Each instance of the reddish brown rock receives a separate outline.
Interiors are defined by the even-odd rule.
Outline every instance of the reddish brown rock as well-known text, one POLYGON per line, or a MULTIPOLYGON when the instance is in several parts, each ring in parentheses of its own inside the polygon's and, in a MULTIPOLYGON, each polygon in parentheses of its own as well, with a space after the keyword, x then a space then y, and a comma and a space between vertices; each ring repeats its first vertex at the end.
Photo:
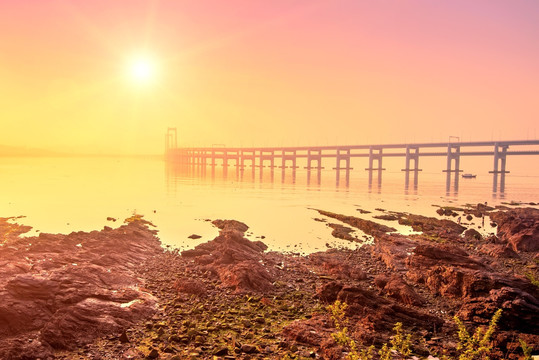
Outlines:
POLYGON ((476 297, 488 295, 491 289, 498 289, 504 287, 513 287, 528 290, 532 287, 522 278, 516 278, 510 275, 496 272, 479 259, 469 256, 463 249, 447 245, 432 246, 428 245, 420 245, 415 248, 413 254, 405 261, 408 268, 407 277, 413 281, 426 284, 429 289, 435 294, 457 298, 464 297, 476 297))
POLYGON ((467 229, 464 233, 464 237, 465 239, 474 240, 481 240, 482 238, 482 236, 477 230, 473 229, 467 229))
POLYGON ((154 301, 149 298, 138 297, 130 301, 124 303, 96 298, 87 298, 71 306, 66 307, 59 309, 41 331, 43 340, 54 348, 63 349, 71 349, 83 345, 92 339, 101 337, 105 334, 117 334, 135 322, 149 317, 155 312, 154 301))
POLYGON ((149 224, 140 217, 133 217, 129 223, 118 228, 87 233, 78 232, 67 235, 40 234, 40 236, 27 238, 9 237, 0 250, 0 257, 12 265, 0 268, 0 359, 17 359, 50 358, 52 349, 67 348, 91 342, 97 337, 115 332, 119 329, 149 316, 155 312, 155 300, 135 287, 140 281, 135 274, 135 269, 140 262, 162 252, 159 242, 149 224), (35 340, 21 343, 15 339, 25 337, 35 340))
POLYGON ((539 209, 531 208, 519 208, 506 211, 495 212, 490 214, 491 219, 498 224, 497 233, 498 237, 503 241, 511 245, 515 252, 523 251, 530 252, 535 251, 539 251, 539 209))
POLYGON ((471 299, 466 300, 457 314, 463 320, 486 324, 498 308, 502 310, 502 315, 498 327, 502 330, 517 330, 520 332, 530 334, 539 334, 539 300, 534 296, 517 288, 503 287, 499 289, 492 289, 489 293, 487 297, 471 299))
POLYGON ((317 315, 310 319, 306 320, 298 320, 291 323, 283 329, 283 335, 290 340, 305 344, 316 346, 320 345, 322 341, 329 337, 330 337, 331 331, 328 321, 327 316, 323 315, 317 315))
POLYGON ((194 249, 183 251, 181 256, 193 258, 195 262, 203 266, 204 270, 217 276, 221 282, 221 286, 230 288, 238 293, 252 291, 267 291, 273 287, 273 277, 266 266, 262 265, 264 252, 268 247, 260 241, 251 241, 245 238, 242 230, 247 230, 247 225, 234 220, 217 220, 213 223, 222 229, 218 237, 211 241, 198 245, 194 249))
POLYGON ((395 274, 389 277, 382 275, 380 275, 374 279, 376 285, 380 288, 382 293, 395 299, 401 303, 407 305, 411 305, 420 306, 425 304, 425 299, 416 293, 410 285, 403 279, 395 274))
POLYGON ((265 267, 251 260, 247 260, 228 266, 223 267, 217 270, 223 287, 231 288, 236 292, 256 291, 261 292, 270 291, 273 287, 273 278, 265 267))
POLYGON ((214 225, 221 230, 236 230, 242 233, 245 233, 248 229, 249 228, 245 223, 235 220, 224 220, 219 219, 212 221, 213 226, 214 225))
POLYGON ((518 254, 514 251, 510 245, 506 244, 484 244, 478 249, 483 253, 489 256, 496 258, 518 258, 518 254))
POLYGON ((343 259, 343 254, 341 254, 339 250, 334 249, 330 249, 325 252, 310 254, 309 259, 313 265, 318 268, 318 273, 336 278, 337 279, 342 279, 365 280, 367 275, 360 265, 350 259, 348 254, 343 259))
POLYGON ((200 281, 184 278, 182 278, 175 281, 174 286, 178 292, 188 294, 200 296, 204 296, 207 291, 205 285, 200 281))
POLYGON ((372 250, 373 256, 380 258, 388 268, 394 271, 402 272, 406 271, 405 261, 417 246, 418 243, 402 235, 393 234, 395 235, 384 235, 375 238, 375 245, 372 250))
POLYGON ((456 238, 467 228, 450 220, 442 219, 441 220, 433 217, 427 217, 419 215, 409 214, 399 217, 399 224, 411 226, 416 231, 421 231, 428 235, 443 238, 456 238))
POLYGON ((332 218, 334 218, 361 230, 368 235, 372 235, 396 231, 396 229, 368 220, 363 219, 355 217, 338 214, 327 211, 321 210, 317 210, 320 214, 332 218))
POLYGON ((331 233, 333 237, 345 240, 352 241, 358 241, 358 239, 351 235, 349 234, 354 231, 353 229, 339 224, 329 223, 326 225, 334 230, 331 233))
POLYGON ((431 331, 436 327, 440 327, 443 323, 441 319, 414 309, 397 304, 394 300, 382 297, 369 289, 351 286, 346 286, 337 282, 331 282, 324 285, 316 291, 320 299, 326 302, 331 303, 339 299, 348 305, 348 314, 359 318, 363 331, 391 331, 396 322, 401 322, 407 326, 418 326, 424 329, 431 331))

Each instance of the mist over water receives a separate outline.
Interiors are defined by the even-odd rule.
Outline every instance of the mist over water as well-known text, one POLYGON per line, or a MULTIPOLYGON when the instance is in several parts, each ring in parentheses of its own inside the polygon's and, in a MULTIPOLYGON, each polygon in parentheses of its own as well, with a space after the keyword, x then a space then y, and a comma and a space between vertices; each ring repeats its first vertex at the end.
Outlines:
MULTIPOLYGON (((313 208, 370 219, 384 210, 408 212, 437 217, 434 205, 449 205, 456 206, 488 202, 490 206, 512 202, 539 202, 539 176, 527 173, 525 167, 513 167, 507 176, 504 192, 493 192, 492 177, 483 163, 468 168, 479 170, 475 179, 459 179, 458 190, 452 185, 448 192, 446 186, 446 174, 442 173, 443 162, 440 158, 435 167, 425 162, 415 187, 412 179, 406 190, 401 164, 388 163, 380 183, 375 175, 371 184, 363 162, 353 163, 348 182, 342 170, 338 184, 331 164, 326 164, 319 177, 314 170, 309 181, 307 170, 299 167, 294 176, 291 169, 285 169, 284 178, 280 169, 264 169, 261 177, 258 168, 254 173, 248 168, 238 174, 234 166, 230 166, 225 176, 222 168, 217 167, 213 175, 209 166, 204 173, 199 169, 174 166, 159 159, 101 158, 2 158, 0 162, 1 177, 0 204, 0 217, 27 216, 17 221, 35 227, 31 234, 40 232, 63 233, 98 230, 106 226, 116 227, 126 218, 135 213, 142 214, 157 227, 162 244, 185 249, 214 238, 218 232, 206 219, 236 219, 250 226, 248 238, 264 241, 271 249, 288 251, 309 252, 326 249, 326 242, 332 246, 357 246, 334 238, 325 223, 313 220, 321 217, 313 208), (192 234, 202 235, 202 239, 192 240, 187 237, 192 234), (360 214, 359 208, 373 211, 369 214, 360 214), (107 217, 117 218, 117 222, 107 221, 107 217)), ((405 232, 411 231, 394 222, 375 220, 405 232)), ((483 231, 488 232, 494 231, 487 224, 483 231)), ((536 157, 531 157, 531 163, 537 162, 536 157)))

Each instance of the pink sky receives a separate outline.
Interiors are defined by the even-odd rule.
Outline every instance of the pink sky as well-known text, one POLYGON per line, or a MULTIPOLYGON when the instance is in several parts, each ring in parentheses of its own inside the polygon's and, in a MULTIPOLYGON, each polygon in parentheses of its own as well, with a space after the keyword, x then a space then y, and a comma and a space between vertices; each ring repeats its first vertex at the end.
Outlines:
POLYGON ((518 139, 535 138, 539 114, 539 3, 535 1, 450 0, 438 1, 317 1, 309 0, 235 1, 142 1, 130 0, 100 1, 26 1, 0 2, 0 115, 2 122, 0 144, 80 152, 118 152, 161 153, 163 138, 167 127, 178 127, 181 145, 267 145, 352 144, 427 141, 446 141, 451 134, 464 140, 518 139), (151 53, 159 70, 154 82, 145 86, 133 84, 125 75, 129 58, 138 52, 151 53))

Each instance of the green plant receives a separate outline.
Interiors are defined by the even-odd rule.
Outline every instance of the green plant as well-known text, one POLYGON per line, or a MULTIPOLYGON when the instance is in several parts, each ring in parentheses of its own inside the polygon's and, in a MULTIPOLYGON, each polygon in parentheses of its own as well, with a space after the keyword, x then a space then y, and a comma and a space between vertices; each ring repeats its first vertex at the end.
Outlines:
MULTIPOLYGON (((345 312, 348 305, 338 300, 334 304, 328 305, 326 309, 330 312, 330 316, 334 323, 337 331, 331 335, 338 345, 348 348, 349 352, 346 357, 347 360, 373 360, 375 347, 372 345, 367 348, 359 350, 356 342, 348 334, 348 328, 344 325, 345 321, 345 312)), ((405 334, 402 329, 402 323, 396 323, 394 328, 395 334, 390 341, 391 346, 390 348, 386 342, 379 352, 381 360, 391 360, 392 350, 399 354, 404 358, 411 354, 411 334, 405 334)))
POLYGON ((391 349, 396 351, 405 358, 411 354, 411 334, 404 334, 402 327, 402 323, 398 322, 393 329, 395 331, 395 335, 393 337, 390 341, 391 345, 391 349))
POLYGON ((483 328, 477 328, 473 335, 469 333, 461 320, 456 315, 454 318, 458 328, 458 338, 459 342, 457 348, 458 351, 460 351, 459 360, 489 359, 488 356, 492 350, 492 346, 490 341, 491 337, 495 330, 502 313, 502 309, 498 309, 493 316, 486 331, 483 332, 483 328))
POLYGON ((378 353, 380 356, 380 360, 390 360, 391 358, 391 350, 386 342, 379 351, 378 353))
POLYGON ((532 273, 526 273, 525 276, 529 279, 531 283, 537 287, 539 287, 539 282, 532 273))
POLYGON ((520 339, 519 338, 519 342, 523 351, 524 356, 523 360, 532 360, 532 356, 531 354, 533 350, 533 348, 532 347, 527 345, 527 344, 524 340, 520 339))
POLYGON ((372 353, 374 348, 372 346, 365 350, 358 352, 357 344, 348 334, 348 330, 344 323, 345 323, 345 312, 347 307, 346 303, 336 300, 333 305, 329 305, 325 308, 330 312, 330 316, 334 323, 337 331, 331 335, 338 345, 348 348, 349 352, 346 357, 347 360, 369 360, 373 357, 372 353))
MULTIPOLYGON (((495 330, 502 313, 502 309, 498 309, 493 316, 486 330, 479 326, 471 336, 463 323, 457 316, 453 317, 458 329, 458 342, 457 349, 459 352, 458 360, 489 360, 489 355, 492 350, 491 338, 495 330)), ((359 350, 359 345, 348 335, 348 329, 345 325, 345 315, 347 304, 337 300, 335 303, 326 307, 335 325, 337 331, 331 335, 337 344, 350 350, 346 357, 347 360, 372 360, 374 356, 374 346, 359 350)), ((404 332, 402 323, 396 323, 393 329, 396 333, 387 344, 386 342, 378 352, 381 360, 390 360, 395 356, 404 359, 408 357, 412 354, 411 345, 412 334, 404 332)), ((525 356, 524 360, 531 360, 531 354, 532 348, 528 346, 524 341, 519 340, 525 356)), ((445 355, 439 358, 444 360, 449 359, 445 355)))

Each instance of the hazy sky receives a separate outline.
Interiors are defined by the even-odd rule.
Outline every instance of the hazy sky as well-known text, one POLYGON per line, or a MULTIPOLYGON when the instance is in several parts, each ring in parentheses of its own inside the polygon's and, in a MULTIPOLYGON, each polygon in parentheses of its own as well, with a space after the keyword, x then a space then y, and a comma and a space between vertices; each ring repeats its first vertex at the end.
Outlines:
POLYGON ((460 136, 462 140, 518 139, 537 138, 539 111, 539 2, 535 0, 325 0, 229 0, 225 1, 135 0, 33 0, 15 1, 1 0, 0 5, 0 144, 80 152, 162 153, 166 127, 177 127, 182 145, 191 146, 219 144, 250 146, 447 141, 449 135, 460 136), (131 63, 141 57, 149 58, 146 82, 130 74, 131 63))

